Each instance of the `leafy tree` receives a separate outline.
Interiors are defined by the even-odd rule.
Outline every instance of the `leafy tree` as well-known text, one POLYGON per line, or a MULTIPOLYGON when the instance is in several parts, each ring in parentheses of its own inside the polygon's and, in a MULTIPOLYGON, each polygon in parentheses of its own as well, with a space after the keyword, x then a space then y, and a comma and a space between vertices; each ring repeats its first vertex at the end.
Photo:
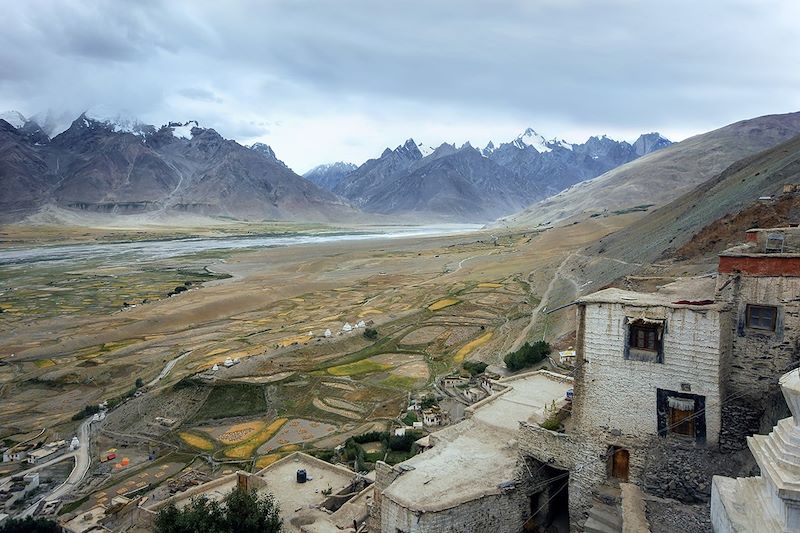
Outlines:
POLYGON ((272 495, 260 497, 254 491, 248 492, 234 488, 221 503, 201 497, 192 500, 190 504, 181 509, 172 504, 162 509, 156 518, 154 533, 277 533, 283 531, 282 521, 279 515, 279 509, 272 495))
POLYGON ((370 340, 373 340, 377 339, 378 335, 378 331, 376 329, 372 328, 366 328, 363 334, 364 337, 370 340))
POLYGON ((135 382, 135 386, 137 389, 143 387, 144 385, 143 379, 140 377, 138 378, 137 378, 135 382))
POLYGON ((0 533, 60 533, 62 528, 54 521, 42 518, 27 517, 22 519, 10 518, 4 521, 0 526, 0 533))
POLYGON ((512 371, 516 371, 533 365, 541 361, 551 353, 551 347, 547 342, 540 340, 531 344, 527 342, 517 350, 509 353, 505 356, 504 361, 508 369, 512 371))
POLYGON ((478 361, 465 361, 462 366, 466 370, 473 376, 480 374, 484 372, 488 366, 486 363, 478 361))

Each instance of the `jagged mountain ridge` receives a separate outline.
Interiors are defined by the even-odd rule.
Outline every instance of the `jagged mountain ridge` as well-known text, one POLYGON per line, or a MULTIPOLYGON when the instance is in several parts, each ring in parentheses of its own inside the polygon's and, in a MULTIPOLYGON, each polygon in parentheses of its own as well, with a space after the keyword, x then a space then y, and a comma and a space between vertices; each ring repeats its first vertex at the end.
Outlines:
POLYGON ((462 221, 489 221, 522 208, 537 200, 556 193, 575 183, 595 177, 610 169, 637 158, 642 154, 662 148, 670 143, 657 133, 642 135, 633 145, 603 137, 592 137, 584 144, 571 144, 557 138, 549 141, 529 127, 512 141, 496 146, 491 142, 480 151, 467 143, 460 147, 445 143, 432 151, 422 150, 421 145, 410 139, 393 150, 387 148, 379 158, 371 159, 353 171, 330 182, 318 182, 367 212, 390 214, 409 212, 428 218, 432 217, 462 221))
POLYGON ((81 211, 120 213, 137 213, 165 210, 255 220, 347 221, 359 213, 347 202, 294 173, 279 161, 269 146, 258 144, 250 148, 223 138, 213 129, 199 127, 196 122, 170 123, 159 128, 135 122, 103 120, 82 114, 68 129, 50 140, 42 130, 40 137, 32 134, 29 120, 18 128, 0 118, 0 186, 5 192, 0 200, 3 221, 17 221, 46 205, 81 211))
POLYGON ((338 185, 342 178, 355 170, 357 165, 345 162, 337 162, 333 163, 318 165, 307 172, 302 176, 321 187, 328 190, 332 190, 338 185))
POLYGON ((554 224, 568 219, 584 217, 607 211, 622 210, 641 205, 663 205, 714 176, 736 161, 786 141, 800 133, 800 112, 785 114, 763 116, 734 123, 671 145, 613 169, 591 180, 585 181, 532 205, 525 210, 501 221, 500 224, 525 227, 554 224))

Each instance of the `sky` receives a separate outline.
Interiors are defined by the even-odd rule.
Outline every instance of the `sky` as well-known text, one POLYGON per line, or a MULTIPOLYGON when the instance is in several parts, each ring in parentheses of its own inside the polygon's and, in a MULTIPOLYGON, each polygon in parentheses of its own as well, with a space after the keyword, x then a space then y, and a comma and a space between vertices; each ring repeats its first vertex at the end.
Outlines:
POLYGON ((529 126, 547 137, 581 143, 596 133, 631 142, 642 132, 658 131, 675 141, 745 118, 800 110, 800 2, 793 0, 751 0, 649 2, 634 0, 408 0, 162 1, 92 1, 0 0, 3 21, 0 33, 0 110, 18 110, 27 116, 46 112, 70 120, 89 108, 109 109, 157 126, 172 121, 194 120, 244 144, 266 142, 293 170, 303 173, 317 164, 341 160, 360 163, 409 138, 435 146, 443 142, 470 143, 479 146, 511 140, 529 126))

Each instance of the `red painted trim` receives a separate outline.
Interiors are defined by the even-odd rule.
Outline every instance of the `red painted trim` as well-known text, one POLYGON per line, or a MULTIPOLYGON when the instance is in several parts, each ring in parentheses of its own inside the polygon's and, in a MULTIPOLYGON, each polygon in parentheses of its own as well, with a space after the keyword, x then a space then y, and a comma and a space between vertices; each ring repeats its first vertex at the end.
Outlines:
POLYGON ((800 257, 788 257, 766 256, 756 257, 726 256, 720 256, 718 272, 725 274, 732 274, 739 273, 756 276, 787 276, 796 277, 800 276, 800 257))

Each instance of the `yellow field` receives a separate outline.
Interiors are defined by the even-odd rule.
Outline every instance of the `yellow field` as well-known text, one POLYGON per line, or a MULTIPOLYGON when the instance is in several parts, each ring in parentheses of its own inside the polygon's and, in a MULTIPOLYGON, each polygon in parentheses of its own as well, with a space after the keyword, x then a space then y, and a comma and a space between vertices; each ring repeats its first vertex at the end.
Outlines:
POLYGON ((480 283, 476 286, 482 288, 499 288, 503 287, 503 285, 498 283, 493 283, 485 282, 484 283, 480 283))
POLYGON ((458 351, 454 357, 454 362, 461 363, 470 352, 477 347, 482 345, 489 341, 493 337, 493 332, 489 332, 474 340, 465 345, 460 349, 458 351))
POLYGON ((446 298, 448 299, 443 299, 436 302, 428 306, 428 309, 432 311, 436 311, 456 304, 461 302, 459 300, 450 298, 446 298))
POLYGON ((283 454, 278 453, 275 453, 260 457, 255 464, 256 468, 261 469, 266 467, 272 464, 281 458, 283 454))
POLYGON ((233 425, 229 428, 217 439, 222 443, 226 445, 234 444, 246 440, 253 433, 261 430, 266 425, 264 421, 257 420, 233 425))
POLYGON ((205 451, 212 451, 214 447, 213 443, 208 439, 201 436, 186 432, 180 432, 178 435, 181 440, 190 446, 197 449, 205 451))
POLYGON ((367 359, 356 362, 332 367, 327 369, 328 373, 335 376, 347 376, 367 373, 378 372, 391 368, 391 365, 383 364, 368 360, 367 359))
POLYGON ((51 359, 39 359, 41 360, 36 360, 32 363, 38 368, 46 368, 57 365, 55 361, 51 359))
POLYGON ((254 435, 242 443, 234 447, 225 450, 225 455, 232 458, 245 459, 252 457, 259 446, 268 440, 287 422, 288 418, 279 418, 260 430, 254 435))

